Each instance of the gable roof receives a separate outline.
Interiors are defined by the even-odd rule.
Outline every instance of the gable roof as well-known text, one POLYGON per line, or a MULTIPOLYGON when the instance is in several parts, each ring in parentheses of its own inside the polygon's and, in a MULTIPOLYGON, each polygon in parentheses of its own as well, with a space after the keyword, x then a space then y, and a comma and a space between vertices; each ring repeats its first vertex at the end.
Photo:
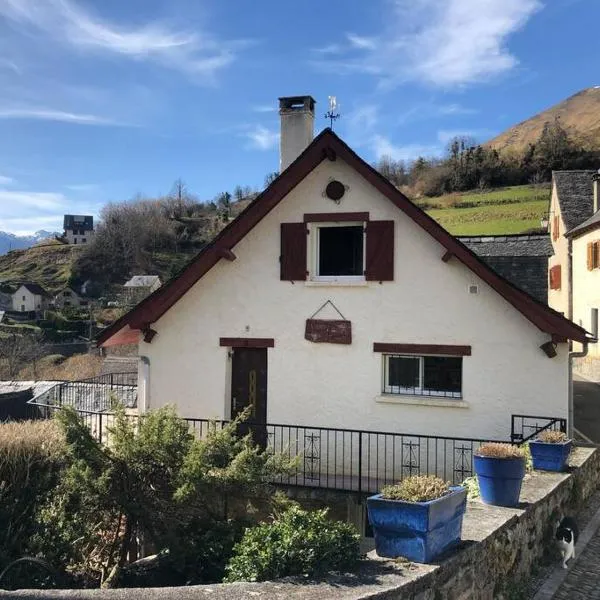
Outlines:
POLYGON ((591 216, 593 211, 593 193, 592 178, 596 173, 596 171, 590 170, 573 170, 571 171, 553 171, 553 180, 556 186, 558 201, 567 232, 568 231, 579 225, 591 216))
POLYGON ((49 297, 48 293, 43 287, 36 283, 32 282, 23 282, 15 292, 15 295, 20 287, 24 287, 33 294, 42 296, 49 297))
POLYGON ((473 251, 479 256, 486 257, 498 256, 505 257, 523 257, 527 256, 540 257, 548 257, 554 254, 549 234, 522 234, 520 235, 482 236, 456 236, 459 240, 473 251))
POLYGON ((296 160, 233 221, 226 226, 180 273, 99 334, 97 340, 98 344, 106 346, 137 342, 141 331, 147 330, 220 260, 228 255, 236 244, 250 231, 294 188, 315 168, 324 160, 335 160, 338 156, 443 246, 449 255, 463 263, 541 330, 560 340, 571 339, 584 342, 588 337, 587 332, 547 306, 536 300, 499 275, 469 249, 399 191, 385 178, 361 158, 330 129, 324 129, 296 160))
POLYGON ((588 232, 596 229, 600 227, 600 210, 595 213, 592 216, 576 227, 572 229, 565 234, 567 237, 571 237, 575 238, 588 232))
POLYGON ((155 275, 135 275, 128 281, 124 285, 124 287, 151 287, 155 284, 160 282, 159 276, 155 275))

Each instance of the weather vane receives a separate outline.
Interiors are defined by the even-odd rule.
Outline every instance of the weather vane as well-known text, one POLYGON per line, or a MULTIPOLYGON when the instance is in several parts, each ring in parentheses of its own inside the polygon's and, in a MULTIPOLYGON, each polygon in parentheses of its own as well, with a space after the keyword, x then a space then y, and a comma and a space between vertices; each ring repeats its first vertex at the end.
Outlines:
POLYGON ((333 129, 333 123, 341 116, 339 112, 339 106, 337 100, 335 96, 329 96, 329 111, 325 114, 325 118, 330 120, 330 128, 333 129))

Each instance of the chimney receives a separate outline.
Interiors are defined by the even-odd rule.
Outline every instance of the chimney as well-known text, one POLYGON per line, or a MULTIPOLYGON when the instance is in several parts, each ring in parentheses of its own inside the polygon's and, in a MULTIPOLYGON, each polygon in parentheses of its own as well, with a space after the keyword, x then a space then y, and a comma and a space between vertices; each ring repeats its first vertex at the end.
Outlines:
POLYGON ((593 177, 593 215, 598 211, 599 205, 600 181, 600 168, 597 173, 593 177))
POLYGON ((296 96, 279 98, 280 130, 280 172, 284 171, 306 148, 312 142, 314 135, 314 114, 315 100, 310 96, 296 96))

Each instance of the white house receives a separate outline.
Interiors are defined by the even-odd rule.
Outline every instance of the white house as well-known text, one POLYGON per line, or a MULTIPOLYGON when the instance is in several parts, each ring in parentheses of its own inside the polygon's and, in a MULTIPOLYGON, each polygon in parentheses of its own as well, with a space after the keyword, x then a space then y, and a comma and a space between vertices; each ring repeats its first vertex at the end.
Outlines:
POLYGON ((20 312, 30 312, 43 310, 47 308, 50 296, 43 287, 35 283, 23 283, 12 295, 12 310, 20 312))
POLYGON ((54 303, 55 307, 61 309, 67 307, 76 308, 84 306, 87 306, 89 301, 76 292, 72 287, 65 287, 56 294, 54 298, 54 303))
POLYGON ((588 332, 506 281, 387 181, 328 128, 300 145, 297 137, 313 130, 314 100, 310 97, 280 99, 282 174, 232 222, 179 274, 99 335, 100 346, 139 342, 141 411, 173 403, 184 417, 228 419, 250 404, 254 422, 457 437, 507 439, 513 413, 567 418, 570 374, 569 339, 587 343, 588 332))
POLYGON ((93 216, 89 215, 72 215, 64 215, 64 236, 68 244, 81 245, 85 245, 91 242, 95 232, 94 231, 93 216))

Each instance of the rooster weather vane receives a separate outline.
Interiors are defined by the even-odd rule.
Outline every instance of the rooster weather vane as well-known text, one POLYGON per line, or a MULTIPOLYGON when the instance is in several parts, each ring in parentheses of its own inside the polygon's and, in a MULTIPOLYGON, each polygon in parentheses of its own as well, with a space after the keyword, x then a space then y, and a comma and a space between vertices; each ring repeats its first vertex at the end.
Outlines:
POLYGON ((333 122, 340 118, 339 107, 337 100, 335 96, 328 96, 329 102, 329 109, 325 115, 325 118, 330 120, 330 127, 333 131, 333 122))

